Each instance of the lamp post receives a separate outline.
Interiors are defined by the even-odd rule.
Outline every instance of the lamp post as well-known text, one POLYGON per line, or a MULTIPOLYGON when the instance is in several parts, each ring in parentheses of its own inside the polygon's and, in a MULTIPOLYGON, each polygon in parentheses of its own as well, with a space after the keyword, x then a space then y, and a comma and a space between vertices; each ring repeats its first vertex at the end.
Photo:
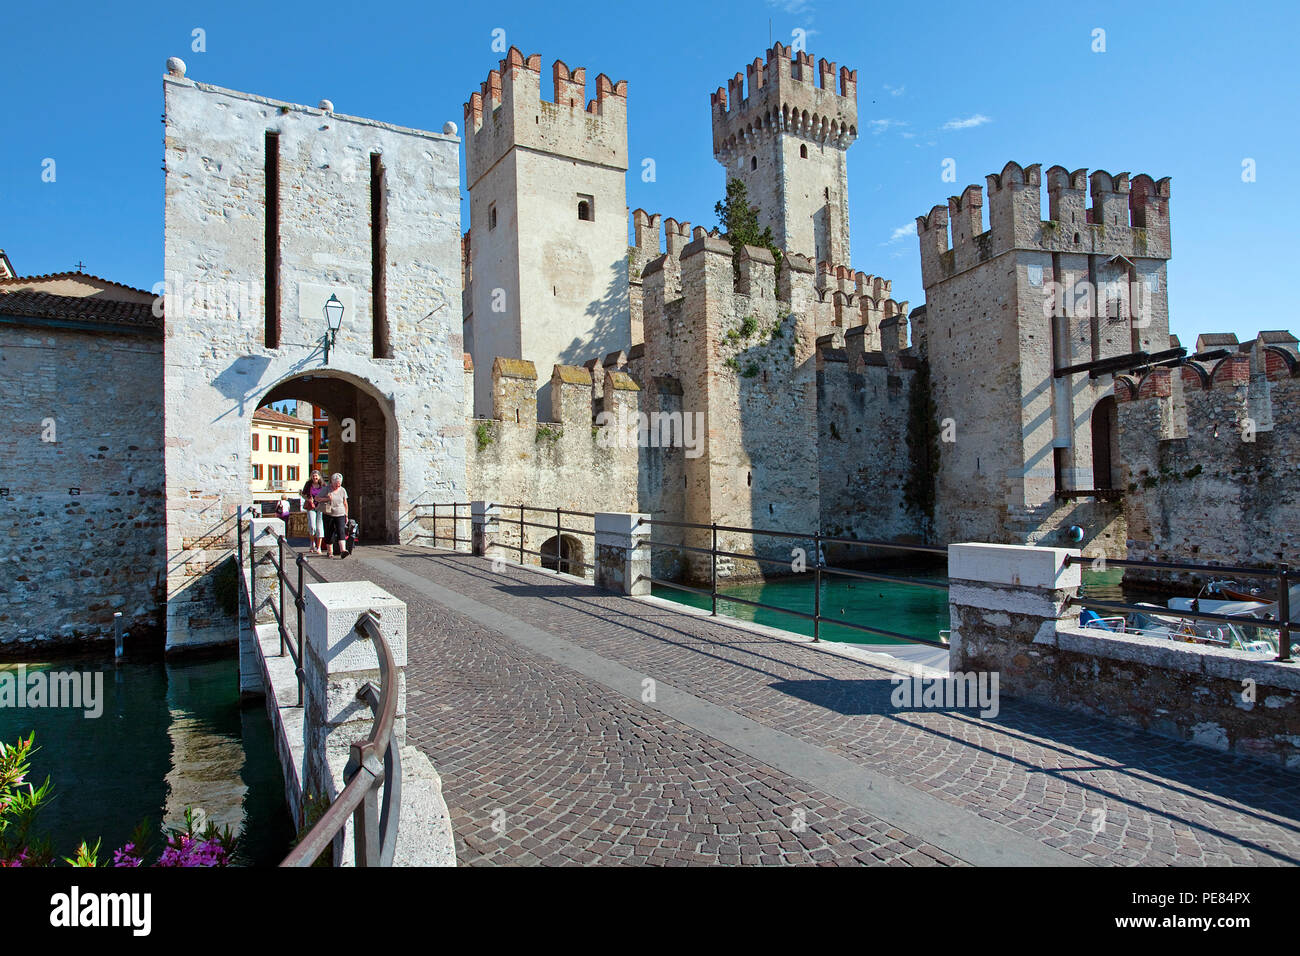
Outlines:
POLYGON ((330 349, 334 346, 336 337, 341 324, 344 311, 344 304, 332 293, 324 305, 323 309, 327 323, 327 331, 324 338, 324 364, 328 365, 330 349))

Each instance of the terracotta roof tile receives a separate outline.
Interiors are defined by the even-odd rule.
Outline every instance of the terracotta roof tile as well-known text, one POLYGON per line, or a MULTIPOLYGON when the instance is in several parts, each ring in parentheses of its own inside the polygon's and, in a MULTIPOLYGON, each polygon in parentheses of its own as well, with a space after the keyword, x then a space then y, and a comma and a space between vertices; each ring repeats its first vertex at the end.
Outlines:
POLYGON ((312 423, 267 407, 259 407, 252 416, 254 420, 294 425, 310 429, 312 423))
POLYGON ((152 294, 148 290, 144 290, 87 273, 75 271, 65 271, 49 274, 0 278, 0 286, 7 284, 14 284, 44 280, 53 280, 67 278, 77 278, 96 281, 128 290, 145 294, 152 294))
POLYGON ((17 317, 94 323, 117 326, 137 331, 162 332, 163 318, 154 315, 152 303, 125 302, 101 298, 57 295, 26 290, 6 291, 3 284, 12 280, 0 280, 0 313, 17 317))

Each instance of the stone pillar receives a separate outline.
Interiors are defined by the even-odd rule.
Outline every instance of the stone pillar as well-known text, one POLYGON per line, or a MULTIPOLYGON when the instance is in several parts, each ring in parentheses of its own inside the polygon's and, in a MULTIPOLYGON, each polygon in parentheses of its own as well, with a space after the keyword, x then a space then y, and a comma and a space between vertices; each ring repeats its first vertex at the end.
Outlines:
POLYGON ((949 546, 949 597, 951 624, 949 662, 951 672, 998 671, 1002 688, 1013 695, 1034 696, 1035 686, 1053 681, 1057 625, 1078 623, 1079 610, 1066 602, 1077 594, 1081 579, 1080 565, 1066 565, 1066 557, 1080 553, 1076 550, 993 544, 962 543, 949 546))
POLYGON ((472 553, 477 556, 492 558, 503 557, 494 546, 498 543, 500 507, 497 503, 482 501, 472 501, 471 506, 472 534, 472 553))
MULTIPOLYGON (((370 706, 356 695, 369 680, 381 687, 378 650, 356 625, 362 614, 373 609, 380 614, 380 629, 391 647, 397 672, 389 678, 396 681, 398 701, 393 741, 399 749, 405 744, 406 714, 407 614, 406 604, 369 581, 307 584, 306 591, 304 658, 305 762, 303 781, 305 794, 335 797, 344 787, 343 772, 349 757, 349 746, 368 737, 374 720, 370 706)), ((336 845, 336 858, 351 866, 352 855, 343 845, 336 845)))
POLYGON ((630 595, 646 595, 651 593, 650 532, 649 515, 637 513, 595 513, 595 563, 594 583, 598 586, 630 595))
POLYGON ((264 695, 258 656, 257 628, 262 625, 275 625, 274 608, 278 608, 280 585, 273 558, 279 548, 276 533, 282 532, 283 524, 278 518, 253 517, 248 520, 246 531, 246 545, 251 549, 253 589, 256 603, 252 619, 248 618, 243 606, 247 595, 241 595, 239 641, 241 698, 264 695))

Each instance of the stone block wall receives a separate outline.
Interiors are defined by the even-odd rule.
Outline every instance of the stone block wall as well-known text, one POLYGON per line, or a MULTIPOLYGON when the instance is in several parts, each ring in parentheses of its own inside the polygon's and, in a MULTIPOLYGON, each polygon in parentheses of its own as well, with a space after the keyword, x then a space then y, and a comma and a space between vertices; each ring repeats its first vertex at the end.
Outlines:
MULTIPOLYGON (((593 375, 585 366, 555 366, 551 378, 556 420, 538 422, 536 403, 537 378, 532 361, 497 358, 492 368, 492 393, 496 399, 493 419, 472 419, 465 442, 470 501, 482 500, 502 505, 496 541, 502 543, 488 555, 517 560, 519 536, 518 505, 593 513, 637 510, 640 453, 635 430, 640 390, 628 375, 616 368, 602 369, 602 399, 593 398, 593 375), (619 430, 630 421, 631 433, 619 430)), ((537 552, 555 533, 549 528, 524 528, 524 548, 537 552)), ((583 564, 593 562, 593 540, 588 534, 569 535, 569 546, 578 548, 583 564)), ((593 519, 564 515, 562 527, 591 533, 593 519)), ((525 520, 550 526, 554 513, 528 512, 525 520)), ((450 521, 439 521, 439 544, 451 546, 443 537, 450 531, 450 521)), ((460 509, 467 519, 459 524, 458 537, 469 537, 468 509, 460 509)), ((539 557, 525 553, 525 563, 538 563, 539 557)))
POLYGON ((1079 593, 1080 567, 1066 564, 1066 549, 959 544, 949 550, 951 624, 949 665, 952 672, 997 672, 1001 693, 1084 713, 1187 742, 1270 762, 1291 769, 1300 769, 1300 663, 1282 663, 1245 652, 1134 635, 1117 634, 1079 627, 1079 609, 1068 602, 1079 593))
POLYGON ((1286 333, 1261 333, 1260 337, 1217 363, 1191 363, 1178 370, 1156 369, 1140 380, 1125 377, 1117 382, 1119 432, 1130 556, 1136 559, 1253 566, 1300 562, 1300 547, 1294 534, 1300 509, 1300 381, 1294 340, 1286 333))
POLYGON ((162 584, 165 561, 165 515, 163 495, 162 344, 160 337, 65 330, 35 323, 0 325, 0 418, 6 425, 0 432, 0 515, 5 545, 0 560, 0 655, 30 653, 30 647, 74 649, 93 642, 113 641, 113 612, 121 612, 120 627, 134 639, 160 639, 162 584))

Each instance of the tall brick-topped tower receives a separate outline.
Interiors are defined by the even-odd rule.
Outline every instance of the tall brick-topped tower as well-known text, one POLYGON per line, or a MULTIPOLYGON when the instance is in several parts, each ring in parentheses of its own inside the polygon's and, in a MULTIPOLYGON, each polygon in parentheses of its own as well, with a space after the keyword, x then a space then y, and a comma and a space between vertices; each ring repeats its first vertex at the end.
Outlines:
MULTIPOLYGON (((476 368, 475 405, 482 415, 491 410, 491 369, 496 356, 530 359, 546 370, 557 364, 575 364, 630 344, 627 255, 627 85, 599 74, 595 81, 595 99, 585 102, 585 69, 553 63, 554 99, 546 102, 541 95, 541 57, 512 49, 464 106, 467 177, 470 195, 465 338, 476 368)), ((550 417, 550 379, 538 392, 540 416, 550 417)))
POLYGON ((777 43, 768 51, 766 63, 758 57, 747 67, 747 78, 736 72, 725 91, 720 87, 711 96, 714 156, 726 169, 726 179, 737 178, 746 184, 751 203, 759 209, 760 225, 771 227, 778 247, 812 258, 814 262, 846 263, 850 261, 846 151, 857 136, 856 71, 838 68, 824 58, 815 64, 812 56, 777 43))

